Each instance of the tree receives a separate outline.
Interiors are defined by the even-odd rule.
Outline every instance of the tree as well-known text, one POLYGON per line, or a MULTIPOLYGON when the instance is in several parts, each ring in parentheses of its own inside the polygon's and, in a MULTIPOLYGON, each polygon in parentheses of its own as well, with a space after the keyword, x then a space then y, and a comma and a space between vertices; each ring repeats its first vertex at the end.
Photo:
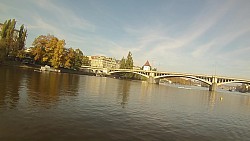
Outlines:
POLYGON ((46 35, 48 36, 42 35, 41 35, 35 39, 33 43, 32 53, 34 57, 34 60, 42 64, 45 64, 53 66, 54 68, 65 67, 63 68, 75 69, 79 69, 83 63, 83 52, 79 49, 74 50, 73 48, 68 48, 70 49, 65 48, 66 42, 65 44, 65 40, 60 40, 56 37, 52 35, 46 35))
POLYGON ((82 61, 82 65, 86 66, 90 66, 90 62, 89 57, 85 56, 83 56, 82 61))
POLYGON ((34 60, 37 62, 41 63, 45 63, 47 61, 46 57, 44 60, 44 57, 46 52, 45 48, 47 43, 47 40, 45 35, 41 35, 35 39, 32 45, 35 47, 31 48, 31 51, 34 57, 34 60))
POLYGON ((20 50, 24 49, 25 45, 25 41, 27 36, 27 31, 28 30, 24 29, 24 25, 21 25, 19 32, 18 39, 17 38, 18 46, 18 50, 20 50))
POLYGON ((67 68, 73 68, 74 64, 75 64, 74 61, 74 50, 71 48, 70 48, 66 50, 65 55, 65 60, 64 67, 67 68))
POLYGON ((2 47, 6 49, 3 50, 5 51, 5 55, 8 56, 8 55, 11 51, 13 47, 13 43, 14 41, 13 37, 15 25, 16 23, 15 19, 14 18, 11 22, 10 18, 7 22, 7 19, 3 25, 3 27, 1 33, 1 44, 5 46, 2 47))
POLYGON ((6 48, 5 48, 6 46, 6 42, 4 42, 0 41, 0 63, 4 61, 5 60, 6 52, 6 48))
POLYGON ((73 67, 74 69, 78 69, 82 66, 83 54, 81 50, 80 49, 76 49, 75 52, 75 65, 73 67))
POLYGON ((16 41, 15 43, 16 39, 16 36, 14 36, 15 26, 16 22, 15 19, 12 19, 12 20, 7 30, 6 40, 7 42, 7 49, 6 47, 7 51, 7 57, 9 54, 14 55, 15 55, 17 49, 16 48, 16 43, 15 45, 16 41))
POLYGON ((4 39, 5 39, 7 35, 7 31, 9 27, 11 20, 9 19, 8 21, 6 20, 3 25, 1 33, 1 38, 4 39))
POLYGON ((128 69, 133 69, 133 62, 132 53, 129 51, 125 65, 125 68, 128 69))
POLYGON ((0 44, 1 58, 0 60, 4 60, 7 56, 11 56, 16 57, 20 51, 24 49, 26 37, 27 35, 27 31, 28 30, 24 29, 24 25, 21 26, 19 31, 15 29, 16 21, 15 19, 9 19, 4 22, 2 30, 0 34, 1 36, 0 44))
POLYGON ((63 66, 63 58, 65 42, 64 40, 60 40, 52 35, 46 35, 48 36, 42 35, 41 35, 35 39, 32 45, 35 47, 33 48, 32 49, 32 53, 34 56, 34 60, 42 64, 52 65, 53 67, 57 68, 61 66, 63 66))
POLYGON ((126 61, 124 57, 123 57, 120 62, 120 69, 125 69, 126 67, 126 61))
POLYGON ((63 54, 64 50, 65 42, 64 40, 59 40, 57 43, 56 47, 54 49, 53 55, 51 60, 51 64, 54 68, 58 68, 63 66, 63 54))

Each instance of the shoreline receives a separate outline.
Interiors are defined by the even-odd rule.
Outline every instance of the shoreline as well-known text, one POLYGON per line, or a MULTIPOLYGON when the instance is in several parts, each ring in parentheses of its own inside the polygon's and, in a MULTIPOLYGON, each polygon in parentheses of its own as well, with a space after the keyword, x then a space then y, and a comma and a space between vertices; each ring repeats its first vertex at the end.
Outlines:
MULTIPOLYGON (((40 69, 42 65, 30 64, 24 64, 20 62, 16 61, 8 61, 1 63, 0 66, 9 67, 15 67, 25 69, 29 69, 38 70, 40 69)), ((95 73, 80 71, 79 69, 79 71, 71 69, 61 68, 58 70, 62 71, 59 73, 67 73, 72 74, 85 75, 94 76, 96 75, 95 73)))

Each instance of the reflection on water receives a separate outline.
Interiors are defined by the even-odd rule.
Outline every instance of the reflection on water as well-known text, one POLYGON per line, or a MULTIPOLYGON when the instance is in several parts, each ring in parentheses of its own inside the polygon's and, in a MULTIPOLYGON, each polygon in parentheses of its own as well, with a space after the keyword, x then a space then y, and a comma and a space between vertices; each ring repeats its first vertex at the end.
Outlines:
POLYGON ((117 92, 118 96, 118 99, 121 99, 121 102, 120 102, 123 108, 125 108, 125 106, 128 102, 130 89, 131 81, 119 81, 118 84, 117 90, 118 94, 117 92))
POLYGON ((32 103, 34 102, 39 103, 43 105, 48 106, 58 101, 60 95, 69 96, 75 96, 78 94, 78 90, 79 76, 77 75, 66 74, 54 73, 42 72, 44 73, 35 72, 32 70, 27 70, 10 68, 8 69, 0 69, 0 81, 5 83, 0 84, 0 93, 1 91, 0 100, 0 105, 10 108, 16 107, 21 96, 23 98, 28 98, 27 101, 32 103))
POLYGON ((247 94, 224 92, 210 92, 206 90, 187 90, 169 86, 148 84, 147 82, 120 80, 109 78, 77 75, 58 73, 41 73, 31 70, 3 67, 0 70, 0 140, 88 140, 248 140, 250 137, 250 96, 247 94))
POLYGON ((14 108, 18 102, 19 98, 19 96, 20 82, 22 78, 19 74, 20 73, 19 70, 18 70, 0 69, 0 83, 1 81, 0 90, 0 94, 1 92, 0 99, 0 106, 5 106, 10 108, 14 108), (8 78, 15 78, 14 80, 8 78))
POLYGON ((209 101, 209 104, 210 110, 213 110, 216 103, 216 92, 214 91, 210 92, 209 93, 209 99, 208 97, 209 101))

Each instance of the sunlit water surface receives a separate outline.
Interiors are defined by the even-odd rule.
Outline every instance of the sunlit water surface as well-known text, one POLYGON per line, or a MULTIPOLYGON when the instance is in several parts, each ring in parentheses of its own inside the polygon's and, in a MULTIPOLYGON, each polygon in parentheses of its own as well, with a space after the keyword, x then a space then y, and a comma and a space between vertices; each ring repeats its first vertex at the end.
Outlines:
POLYGON ((233 140, 250 140, 250 96, 246 94, 227 92, 220 92, 212 93, 207 90, 191 89, 180 89, 176 87, 161 85, 154 85, 139 81, 135 81, 119 80, 110 78, 58 73, 41 73, 30 70, 2 67, 0 69, 0 141, 23 140, 43 141, 48 140, 124 140, 178 140, 182 141, 189 140, 233 140), (223 100, 219 99, 223 96, 223 100))

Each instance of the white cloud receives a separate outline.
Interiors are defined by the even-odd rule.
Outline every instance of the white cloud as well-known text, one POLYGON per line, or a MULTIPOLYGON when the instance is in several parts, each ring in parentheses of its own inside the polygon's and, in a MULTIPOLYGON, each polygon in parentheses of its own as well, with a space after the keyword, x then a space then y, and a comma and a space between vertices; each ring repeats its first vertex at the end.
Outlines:
POLYGON ((81 29, 82 30, 91 31, 91 32, 95 31, 95 25, 91 23, 82 17, 78 17, 73 11, 69 9, 59 5, 60 3, 55 4, 53 1, 47 0, 37 0, 39 1, 34 1, 38 6, 50 12, 50 14, 53 14, 55 18, 56 17, 58 18, 53 20, 60 20, 56 22, 62 25, 66 24, 68 27, 81 29))

